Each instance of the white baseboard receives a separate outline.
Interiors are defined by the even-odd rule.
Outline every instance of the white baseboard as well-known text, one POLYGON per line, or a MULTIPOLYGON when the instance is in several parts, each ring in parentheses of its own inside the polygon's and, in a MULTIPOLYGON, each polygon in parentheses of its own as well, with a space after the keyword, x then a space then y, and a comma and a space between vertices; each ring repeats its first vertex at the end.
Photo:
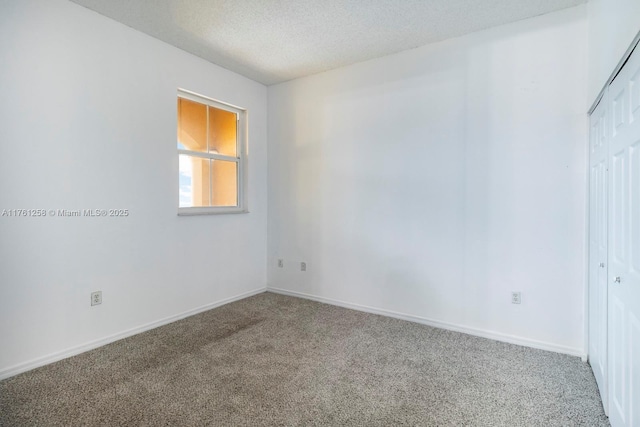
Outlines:
POLYGON ((265 292, 267 289, 263 287, 212 303, 149 323, 112 335, 71 348, 9 367, 0 371, 0 380, 5 379, 30 370, 73 356, 80 354, 116 341, 165 325, 226 304, 265 292))
POLYGON ((587 356, 583 349, 559 345, 555 344, 502 333, 445 322, 413 315, 406 314, 384 309, 376 308, 313 295, 300 292, 267 286, 267 291, 284 295, 298 297, 328 304, 342 307, 364 312, 386 316, 448 330, 459 332, 503 342, 580 357, 586 362, 587 356))

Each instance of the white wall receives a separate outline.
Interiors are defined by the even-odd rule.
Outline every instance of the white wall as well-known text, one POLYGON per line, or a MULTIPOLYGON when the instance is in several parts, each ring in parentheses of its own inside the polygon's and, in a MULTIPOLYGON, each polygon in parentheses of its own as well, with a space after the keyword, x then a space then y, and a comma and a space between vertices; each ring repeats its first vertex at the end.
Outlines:
POLYGON ((588 6, 589 26, 589 77, 588 100, 589 106, 593 103, 618 63, 640 30, 640 0, 589 0, 588 6))
POLYGON ((584 355, 584 301, 587 23, 585 5, 363 63, 269 87, 269 286, 313 297, 403 314, 411 318, 510 341, 584 355), (522 305, 510 304, 511 290, 522 291, 522 305), (308 262, 308 272, 300 273, 298 261, 308 262), (277 258, 284 258, 285 268, 277 268, 277 258))
POLYGON ((266 87, 195 57, 67 1, 55 0, 0 1, 0 209, 49 209, 122 208, 132 212, 128 218, 0 218, 0 378, 116 335, 207 305, 266 287, 266 87), (249 181, 249 214, 190 217, 177 217, 176 92, 178 86, 249 109, 250 160, 249 181), (103 305, 90 308, 90 291, 103 290, 103 305))

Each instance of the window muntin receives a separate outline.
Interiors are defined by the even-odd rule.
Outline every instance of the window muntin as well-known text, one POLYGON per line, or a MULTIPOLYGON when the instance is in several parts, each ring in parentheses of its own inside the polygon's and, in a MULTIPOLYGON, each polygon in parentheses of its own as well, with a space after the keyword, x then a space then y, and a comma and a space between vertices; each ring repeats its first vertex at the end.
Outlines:
POLYGON ((246 211, 243 201, 243 167, 245 143, 243 139, 245 114, 244 110, 184 91, 179 91, 177 103, 178 114, 177 143, 179 166, 179 214, 190 214, 240 212, 246 211))

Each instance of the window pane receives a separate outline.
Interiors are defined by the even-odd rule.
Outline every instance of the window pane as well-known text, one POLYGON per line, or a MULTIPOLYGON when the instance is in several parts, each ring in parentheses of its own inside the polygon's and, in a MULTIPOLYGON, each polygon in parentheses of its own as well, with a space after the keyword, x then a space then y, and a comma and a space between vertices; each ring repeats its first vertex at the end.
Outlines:
POLYGON ((212 160, 212 180, 213 184, 212 199, 212 206, 238 206, 237 191, 237 162, 216 160, 212 160))
POLYGON ((181 98, 178 98, 178 131, 177 140, 179 149, 184 149, 193 151, 206 152, 207 148, 207 137, 206 133, 207 127, 207 106, 202 104, 181 98))
POLYGON ((237 152, 237 117, 235 113, 216 108, 209 106, 209 152, 214 153, 231 156, 235 157, 237 152))
POLYGON ((179 207, 197 207, 210 206, 211 183, 210 176, 210 160, 186 155, 179 155, 179 207))

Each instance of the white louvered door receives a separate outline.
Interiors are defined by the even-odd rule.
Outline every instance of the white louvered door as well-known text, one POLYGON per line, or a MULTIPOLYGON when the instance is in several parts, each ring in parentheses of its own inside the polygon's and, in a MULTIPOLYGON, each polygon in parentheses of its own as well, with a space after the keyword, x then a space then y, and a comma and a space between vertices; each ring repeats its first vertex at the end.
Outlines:
POLYGON ((608 133, 607 101, 605 97, 591 115, 590 122, 590 204, 589 221, 590 225, 589 258, 589 361, 594 373, 606 413, 608 408, 607 337, 607 301, 608 297, 607 260, 607 208, 608 202, 607 198, 608 186, 607 179, 608 143, 608 133))
POLYGON ((608 233, 609 283, 608 306, 608 327, 609 415, 612 426, 640 426, 640 49, 636 49, 609 88, 608 101, 610 136, 609 140, 608 233))

